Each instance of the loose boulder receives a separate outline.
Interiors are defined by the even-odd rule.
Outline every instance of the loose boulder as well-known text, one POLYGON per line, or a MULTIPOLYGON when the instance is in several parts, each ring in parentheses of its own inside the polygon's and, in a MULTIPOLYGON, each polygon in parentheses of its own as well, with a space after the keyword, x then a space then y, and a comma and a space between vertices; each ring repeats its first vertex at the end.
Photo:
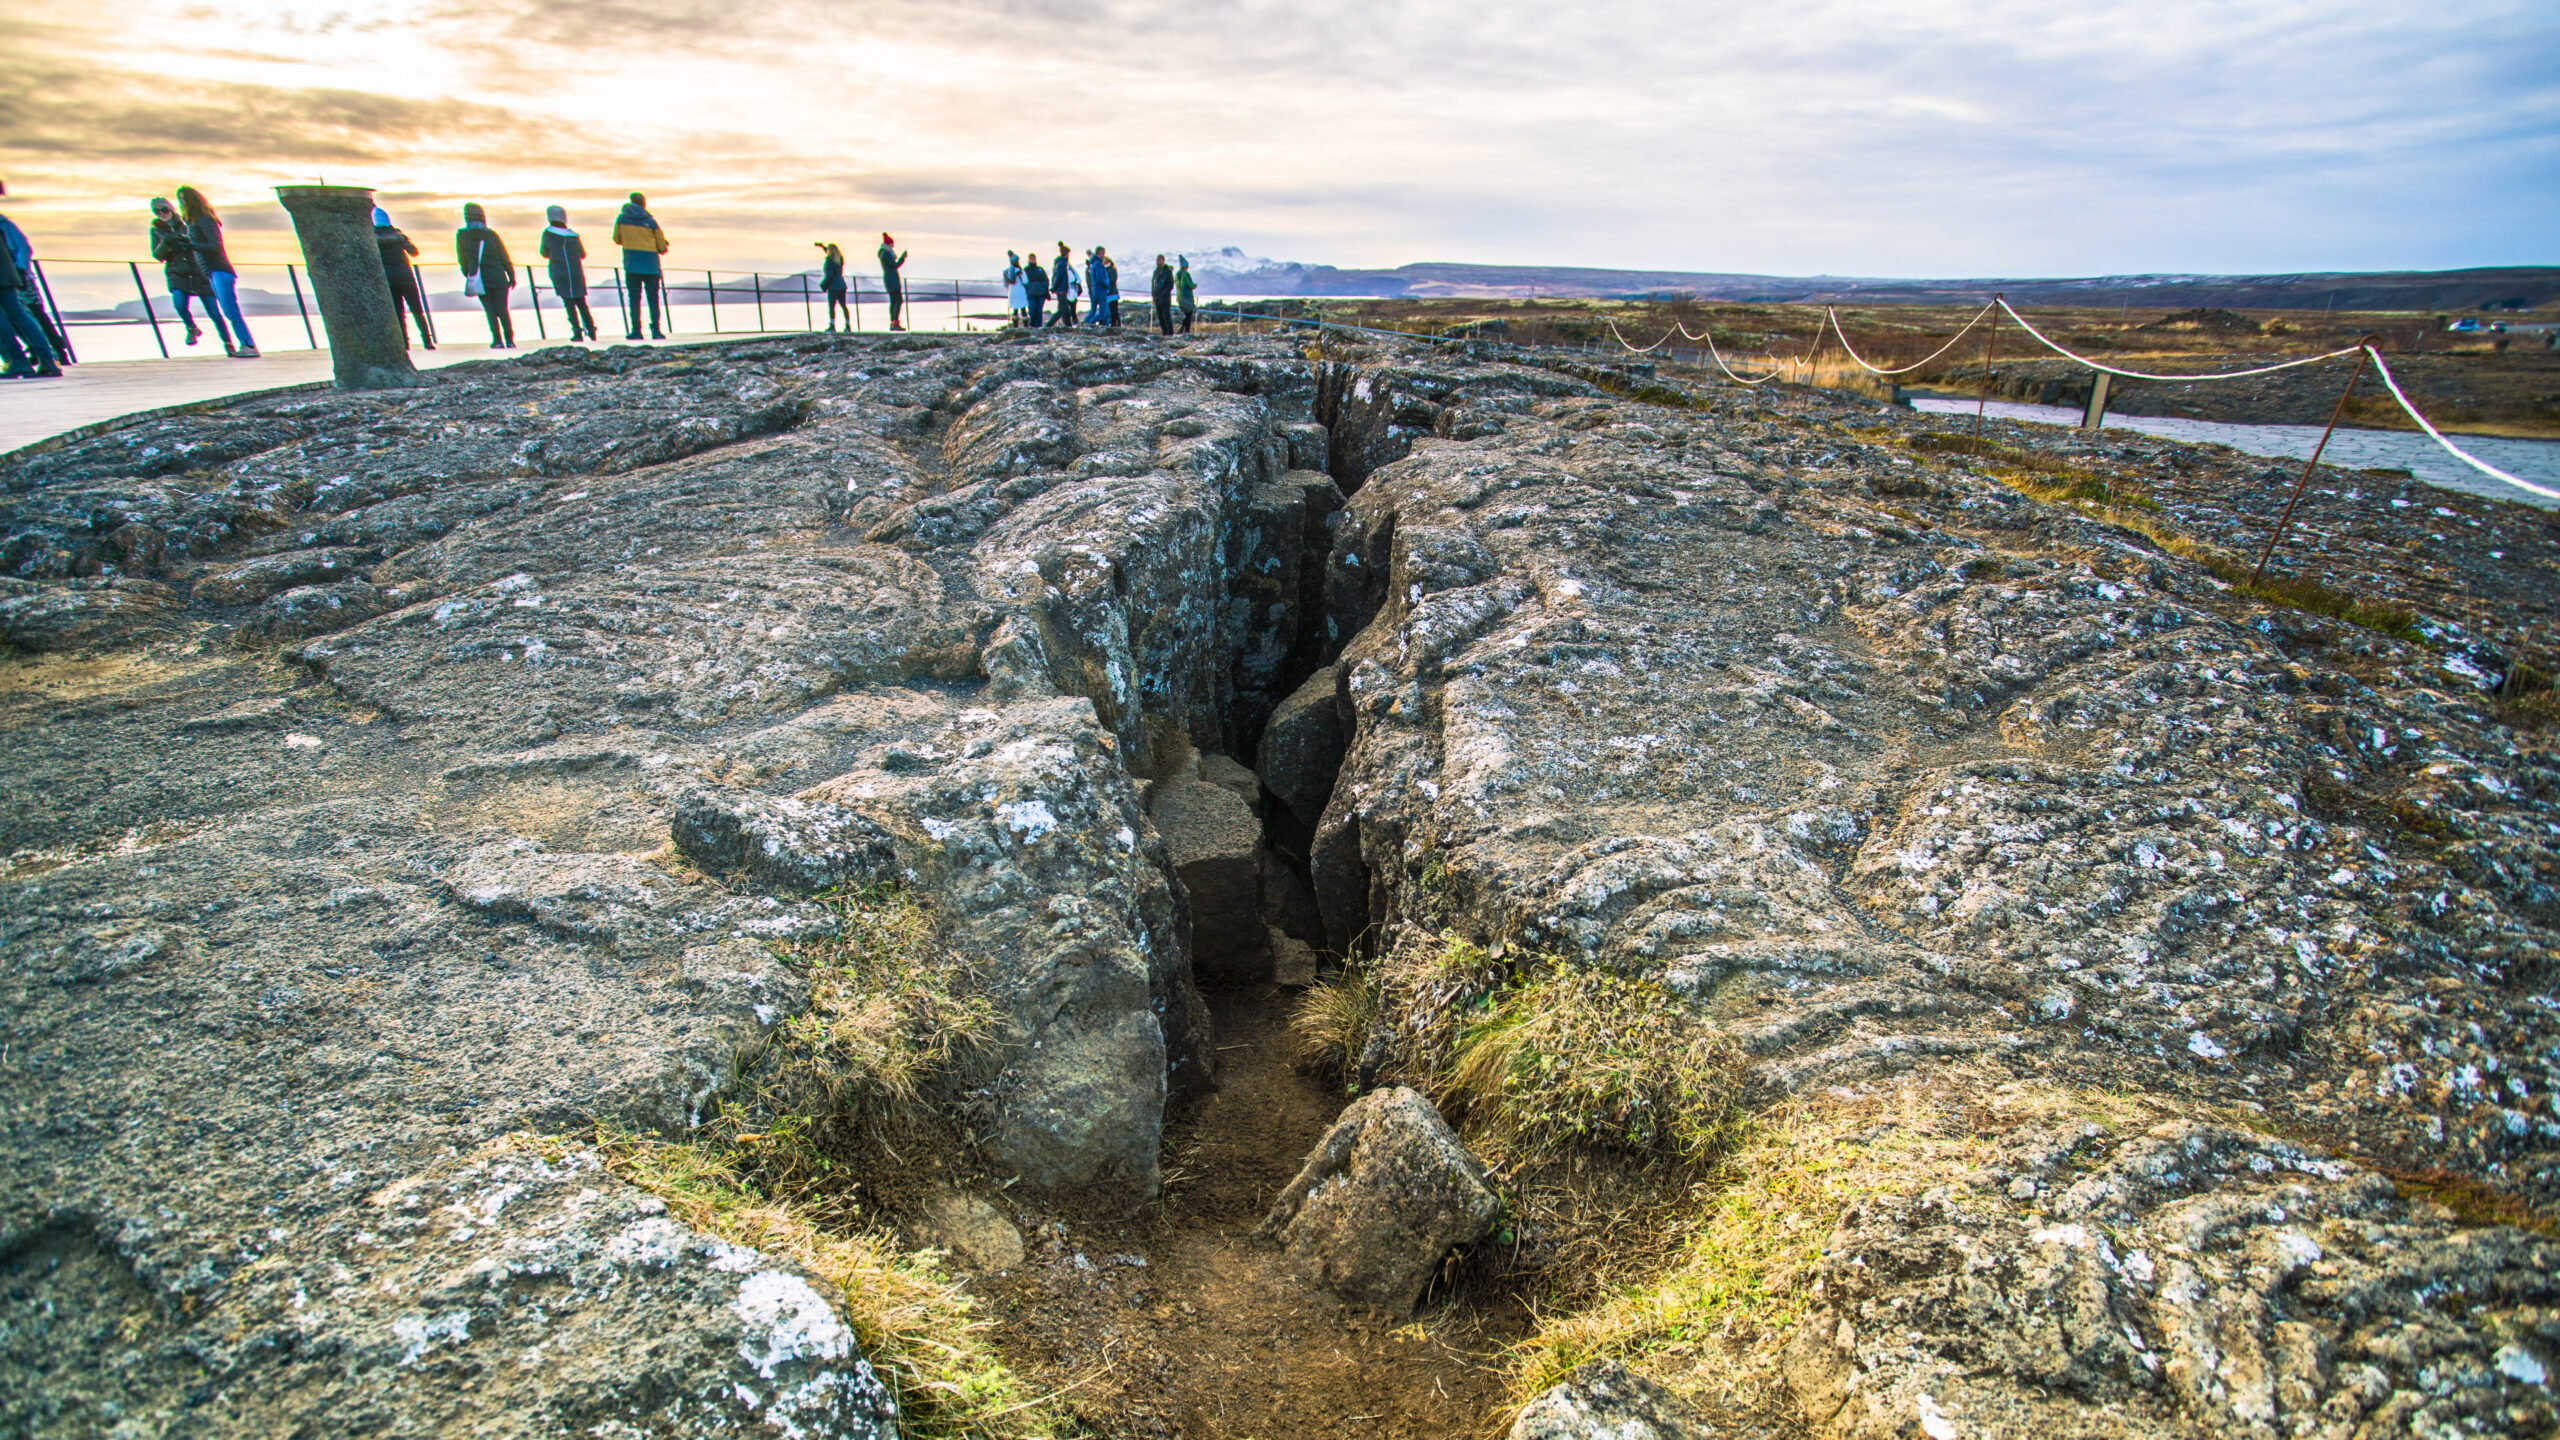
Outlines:
POLYGON ((1509 1432, 1510 1440, 1702 1440, 1710 1433, 1685 1404, 1663 1387, 1614 1360, 1586 1362, 1563 1381, 1538 1395, 1518 1416, 1509 1432))
POLYGON ((1479 1240, 1489 1231, 1501 1207, 1482 1168, 1427 1099, 1409 1088, 1396 1087, 1362 1097, 1345 1110, 1268 1214, 1258 1233, 1277 1238, 1300 1272, 1354 1303, 1399 1315, 1411 1313, 1425 1285, 1452 1248, 1479 1240))
POLYGON ((1205 780, 1180 777, 1156 782, 1150 816, 1163 835, 1191 905, 1194 973, 1203 979, 1267 979, 1271 962, 1261 915, 1260 876, 1262 858, 1260 826, 1246 802, 1232 788, 1205 780))

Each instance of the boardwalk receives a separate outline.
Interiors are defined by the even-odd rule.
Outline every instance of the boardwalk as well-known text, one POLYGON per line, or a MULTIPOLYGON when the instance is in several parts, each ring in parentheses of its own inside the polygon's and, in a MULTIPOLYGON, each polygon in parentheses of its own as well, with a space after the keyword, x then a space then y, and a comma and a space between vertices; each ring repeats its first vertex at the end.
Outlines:
MULTIPOLYGON (((106 361, 67 366, 61 380, 0 382, 0 453, 117 417, 295 385, 328 383, 331 372, 328 351, 278 350, 253 361, 228 359, 217 355, 164 360, 106 361)), ((447 344, 434 351, 412 350, 411 360, 423 370, 492 357, 487 344, 447 344)), ((703 335, 665 343, 702 343, 740 337, 703 335)))

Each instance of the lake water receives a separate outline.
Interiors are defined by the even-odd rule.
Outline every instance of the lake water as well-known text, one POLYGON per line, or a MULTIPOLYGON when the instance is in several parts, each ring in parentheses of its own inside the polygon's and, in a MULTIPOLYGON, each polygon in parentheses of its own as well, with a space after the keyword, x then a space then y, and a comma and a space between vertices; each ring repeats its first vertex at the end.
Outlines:
MULTIPOLYGON (((2560 503, 2516 488, 2474 470, 2446 452, 2423 433, 2340 428, 2331 437, 2321 463, 2344 469, 2406 469, 2418 479, 2442 487, 2554 510, 2560 503)), ((2226 423, 2167 417, 2108 414, 2106 431, 2128 430, 2178 441, 2220 444, 2248 453, 2279 458, 2307 459, 2323 433, 2315 426, 2226 423)), ((2484 461, 2537 484, 2560 489, 2560 441, 2456 435, 2453 441, 2484 461)), ((1996 401, 1987 404, 1989 416, 2029 423, 2077 426, 2083 417, 2079 408, 1996 401)), ((1911 405, 1927 413, 1971 415, 1976 401, 1913 396, 1911 405)))

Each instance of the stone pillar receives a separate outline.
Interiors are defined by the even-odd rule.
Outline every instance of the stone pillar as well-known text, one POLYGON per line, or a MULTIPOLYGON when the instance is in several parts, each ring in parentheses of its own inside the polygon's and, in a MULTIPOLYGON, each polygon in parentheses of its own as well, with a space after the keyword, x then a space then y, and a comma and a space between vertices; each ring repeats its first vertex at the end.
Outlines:
POLYGON ((276 187, 276 193, 293 220, 326 331, 337 387, 350 390, 404 387, 421 383, 411 362, 372 229, 373 190, 365 187, 305 185, 276 187))

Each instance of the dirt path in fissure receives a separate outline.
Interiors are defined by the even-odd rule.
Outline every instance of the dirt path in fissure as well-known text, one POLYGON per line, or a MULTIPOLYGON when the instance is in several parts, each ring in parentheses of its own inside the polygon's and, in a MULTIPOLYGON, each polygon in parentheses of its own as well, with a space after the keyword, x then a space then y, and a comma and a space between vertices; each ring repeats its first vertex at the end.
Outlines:
POLYGON ((1500 1350, 1526 1332, 1530 1316, 1515 1295, 1464 1284, 1430 1297, 1412 1320, 1357 1312, 1293 1276, 1276 1245, 1252 1232, 1346 1100, 1291 1064, 1286 1026, 1289 991, 1261 984, 1207 993, 1219 1046, 1220 1088, 1177 1114, 1168 1128, 1166 1185, 1161 1200, 1126 1220, 1052 1219, 1028 1231, 1026 1264, 989 1289, 1001 1348, 1011 1360, 1070 1390, 1060 1400, 1101 1435, 1216 1440, 1334 1440, 1347 1436, 1434 1440, 1490 1433, 1504 1408, 1500 1350))

